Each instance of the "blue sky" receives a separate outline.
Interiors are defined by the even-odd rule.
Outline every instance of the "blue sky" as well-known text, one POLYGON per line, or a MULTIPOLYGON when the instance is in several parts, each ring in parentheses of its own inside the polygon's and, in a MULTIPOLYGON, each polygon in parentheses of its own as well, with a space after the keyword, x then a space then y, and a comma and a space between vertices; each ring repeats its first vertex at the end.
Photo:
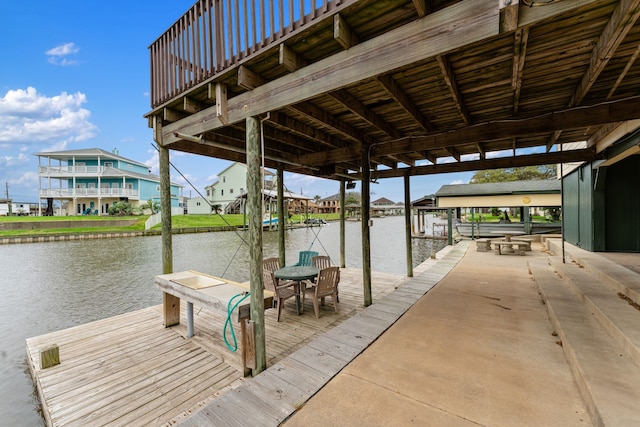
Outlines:
MULTIPOLYGON (((32 1, 0 1, 0 42, 3 52, 0 71, 0 198, 4 198, 7 183, 10 198, 19 202, 34 202, 38 201, 37 152, 89 148, 118 149, 121 156, 147 164, 155 174, 158 170, 158 158, 153 146, 152 132, 142 115, 150 111, 148 46, 193 4, 193 0, 147 0, 98 2, 82 0, 32 1)), ((171 162, 185 175, 198 191, 217 180, 216 174, 230 165, 227 161, 171 151, 171 162)), ((338 182, 292 174, 285 174, 285 184, 289 190, 307 195, 325 197, 338 193, 338 182)), ((411 178, 411 200, 437 191, 444 184, 467 183, 473 173, 450 174, 416 177, 411 178)), ((403 179, 387 179, 371 186, 372 200, 383 197, 399 202, 403 201, 403 179)), ((194 197, 198 195, 181 176, 172 171, 172 180, 184 185, 183 195, 194 197)))

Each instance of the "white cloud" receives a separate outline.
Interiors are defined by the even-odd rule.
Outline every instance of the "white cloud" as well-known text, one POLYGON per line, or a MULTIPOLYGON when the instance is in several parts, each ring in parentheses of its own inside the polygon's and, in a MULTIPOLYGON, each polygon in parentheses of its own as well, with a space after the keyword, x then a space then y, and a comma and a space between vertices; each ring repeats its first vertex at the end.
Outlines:
POLYGON ((0 168, 6 169, 17 166, 23 165, 28 163, 31 158, 23 153, 20 153, 16 156, 0 156, 0 168))
POLYGON ((77 60, 66 58, 70 55, 73 55, 79 52, 79 48, 73 43, 65 43, 55 47, 45 52, 48 57, 48 62, 55 65, 64 66, 68 66, 77 64, 79 62, 77 60))
POLYGON ((64 92, 57 96, 49 97, 39 93, 32 86, 25 89, 9 90, 0 100, 0 142, 14 143, 57 142, 61 140, 68 142, 87 140, 95 136, 97 128, 89 121, 90 111, 80 107, 88 101, 83 93, 68 94, 64 92))
POLYGON ((458 179, 450 182, 449 185, 453 185, 468 184, 468 181, 460 180, 462 179, 458 179))

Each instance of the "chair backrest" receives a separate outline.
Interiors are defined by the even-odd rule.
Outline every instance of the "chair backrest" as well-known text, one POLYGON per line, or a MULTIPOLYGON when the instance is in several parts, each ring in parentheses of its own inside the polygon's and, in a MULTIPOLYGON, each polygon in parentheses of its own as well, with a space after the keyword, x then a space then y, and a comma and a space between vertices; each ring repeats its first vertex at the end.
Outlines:
POLYGON ((264 270, 263 268, 263 278, 264 288, 267 290, 272 292, 277 295, 276 279, 274 274, 273 271, 270 271, 265 268, 264 270))
POLYGON ((318 252, 312 251, 300 251, 299 254, 299 262, 295 265, 302 266, 311 266, 312 264, 312 257, 318 256, 318 252))
POLYGON ((312 257, 312 265, 321 270, 325 268, 327 268, 331 266, 331 260, 329 256, 314 256, 316 257, 312 257))
POLYGON ((339 276, 339 267, 329 267, 323 269, 319 271, 317 283, 316 288, 316 296, 319 297, 329 295, 333 293, 338 284, 339 276))
POLYGON ((279 258, 277 257, 271 257, 273 258, 269 258, 263 259, 263 269, 265 269, 269 271, 274 272, 279 269, 280 269, 280 265, 279 258))

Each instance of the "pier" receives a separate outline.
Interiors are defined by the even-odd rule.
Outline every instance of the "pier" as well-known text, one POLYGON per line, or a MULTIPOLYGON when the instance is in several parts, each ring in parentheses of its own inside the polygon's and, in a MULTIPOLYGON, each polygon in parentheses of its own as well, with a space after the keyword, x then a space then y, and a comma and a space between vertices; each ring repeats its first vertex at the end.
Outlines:
MULTIPOLYGON (((226 349, 222 335, 225 317, 195 306, 195 337, 187 339, 187 321, 183 318, 179 326, 164 329, 161 305, 28 339, 27 348, 29 366, 41 400, 43 414, 49 426, 124 425, 172 425, 227 391, 252 379, 243 377, 240 355, 226 349), (60 364, 46 369, 40 369, 39 350, 53 344, 59 346, 60 364)), ((319 336, 365 310, 363 303, 361 269, 341 269, 339 314, 334 312, 332 304, 321 306, 321 317, 316 319, 309 299, 301 316, 296 315, 294 300, 286 301, 280 322, 276 322, 276 310, 265 311, 268 367, 273 365, 319 336)), ((401 275, 373 272, 373 301, 378 301, 395 290, 407 278, 401 275)), ((186 307, 181 308, 182 317, 186 315, 186 307)))

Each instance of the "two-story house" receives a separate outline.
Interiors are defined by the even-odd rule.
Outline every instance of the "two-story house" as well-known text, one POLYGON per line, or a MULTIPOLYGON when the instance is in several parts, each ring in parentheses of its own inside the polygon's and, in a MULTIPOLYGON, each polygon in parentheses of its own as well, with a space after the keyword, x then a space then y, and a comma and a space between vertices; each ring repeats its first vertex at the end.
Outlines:
MULTIPOLYGON (((246 185, 247 167, 244 163, 234 162, 229 166, 218 174, 218 181, 206 187, 205 186, 206 198, 209 203, 199 200, 190 201, 188 209, 189 213, 207 213, 211 212, 211 208, 209 204, 213 207, 218 207, 219 210, 224 212, 229 204, 231 204, 242 195, 246 192, 246 185)), ((264 169, 264 189, 267 190, 275 189, 275 173, 264 169)))
MULTIPOLYGON (((55 202, 59 202, 60 209, 56 209, 61 215, 108 214, 108 210, 115 202, 126 201, 136 206, 146 203, 149 199, 160 201, 160 177, 151 174, 147 165, 119 156, 117 149, 110 152, 97 148, 35 153, 38 158, 39 192, 39 203, 46 199, 48 208, 55 202)), ((182 186, 176 183, 171 183, 171 206, 178 209, 182 186)))
POLYGON ((318 213, 339 213, 341 208, 340 203, 340 198, 339 194, 334 194, 334 195, 318 200, 318 213))

